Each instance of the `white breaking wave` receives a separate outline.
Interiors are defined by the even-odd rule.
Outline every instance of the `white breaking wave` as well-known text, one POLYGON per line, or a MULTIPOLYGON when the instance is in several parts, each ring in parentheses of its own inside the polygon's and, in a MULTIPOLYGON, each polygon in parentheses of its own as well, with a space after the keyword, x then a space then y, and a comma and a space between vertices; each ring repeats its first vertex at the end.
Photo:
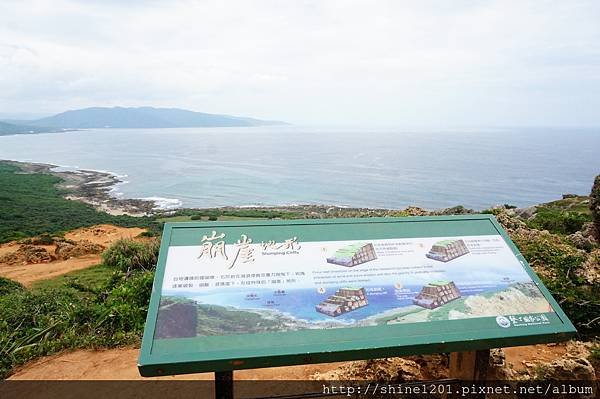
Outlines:
POLYGON ((178 208, 182 206, 182 201, 178 199, 173 198, 153 197, 145 197, 140 199, 144 200, 151 201, 155 203, 155 207, 162 210, 167 210, 174 209, 178 208))

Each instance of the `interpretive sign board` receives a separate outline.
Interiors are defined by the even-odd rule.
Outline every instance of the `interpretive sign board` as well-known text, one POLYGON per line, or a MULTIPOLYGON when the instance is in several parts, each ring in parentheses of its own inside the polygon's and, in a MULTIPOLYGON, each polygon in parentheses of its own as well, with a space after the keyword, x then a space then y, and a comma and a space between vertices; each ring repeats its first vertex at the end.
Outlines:
POLYGON ((139 360, 140 375, 147 376, 242 369, 431 353, 476 350, 566 340, 576 330, 492 215, 469 215, 463 216, 234 222, 166 223, 139 360))

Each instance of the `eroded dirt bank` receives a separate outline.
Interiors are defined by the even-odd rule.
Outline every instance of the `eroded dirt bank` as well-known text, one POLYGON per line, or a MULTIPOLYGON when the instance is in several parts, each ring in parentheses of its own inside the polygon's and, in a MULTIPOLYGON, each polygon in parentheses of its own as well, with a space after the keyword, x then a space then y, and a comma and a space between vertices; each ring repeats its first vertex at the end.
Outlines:
POLYGON ((86 268, 100 263, 102 252, 115 241, 125 238, 136 238, 146 229, 136 228, 127 228, 108 225, 97 225, 71 231, 65 234, 63 238, 52 238, 51 242, 41 242, 34 239, 15 241, 0 245, 0 276, 15 280, 26 286, 40 280, 50 279, 69 272, 86 268))

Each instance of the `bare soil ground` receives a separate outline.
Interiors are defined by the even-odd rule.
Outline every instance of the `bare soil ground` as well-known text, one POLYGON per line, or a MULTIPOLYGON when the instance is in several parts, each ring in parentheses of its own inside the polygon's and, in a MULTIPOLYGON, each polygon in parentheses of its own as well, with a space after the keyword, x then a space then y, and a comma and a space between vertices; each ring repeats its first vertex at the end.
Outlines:
POLYGON ((561 357, 567 353, 567 349, 565 344, 545 345, 541 344, 539 345, 535 345, 518 347, 504 348, 507 363, 511 365, 514 370, 519 371, 525 370, 531 367, 527 366, 535 362, 551 362, 561 357))
POLYGON ((29 286, 36 281, 50 279, 67 273, 76 270, 84 269, 100 263, 100 255, 86 255, 84 256, 61 261, 55 261, 47 263, 30 264, 22 265, 12 265, 0 264, 0 276, 19 282, 25 286, 29 286))
MULTIPOLYGON (((106 350, 78 350, 59 354, 39 359, 20 368, 8 379, 21 380, 133 380, 146 379, 139 376, 137 368, 137 360, 139 353, 138 348, 122 348, 106 350)), ((316 374, 326 375, 341 368, 350 370, 353 362, 332 363, 236 371, 235 378, 241 380, 308 380, 316 374)), ((539 345, 505 348, 507 366, 517 370, 523 370, 527 368, 526 364, 540 361, 550 362, 563 356, 566 352, 566 344, 561 344, 551 345, 539 345)), ((152 379, 171 380, 210 380, 214 378, 213 372, 187 375, 158 377, 152 379)), ((361 379, 361 375, 357 375, 353 378, 361 379)))
POLYGON ((127 238, 134 238, 147 230, 135 227, 131 228, 119 227, 107 224, 103 224, 90 227, 77 229, 67 233, 65 233, 65 238, 75 241, 87 240, 100 245, 107 247, 114 242, 120 239, 127 238))
MULTIPOLYGON (((15 380, 138 380, 147 378, 140 377, 137 367, 137 360, 140 350, 136 348, 121 348, 106 350, 77 350, 39 359, 24 366, 9 378, 15 380)), ((235 379, 250 380, 307 380, 316 372, 326 372, 339 367, 342 363, 329 363, 331 364, 307 365, 236 371, 235 379)), ((185 375, 158 377, 150 379, 167 380, 214 380, 214 373, 201 373, 185 375)))
MULTIPOLYGON (((38 263, 27 262, 14 264, 0 263, 0 276, 14 280, 28 286, 37 281, 53 278, 72 271, 86 268, 100 263, 101 259, 100 254, 88 254, 65 259, 56 259, 48 262, 38 263)), ((65 239, 77 242, 89 242, 106 248, 119 239, 136 237, 146 230, 139 228, 127 228, 108 225, 97 225, 90 227, 77 229, 65 234, 65 239)), ((18 251, 24 244, 17 242, 11 242, 0 245, 0 257, 7 256, 18 251)), ((33 245, 33 247, 43 249, 51 255, 56 254, 57 245, 33 245)))

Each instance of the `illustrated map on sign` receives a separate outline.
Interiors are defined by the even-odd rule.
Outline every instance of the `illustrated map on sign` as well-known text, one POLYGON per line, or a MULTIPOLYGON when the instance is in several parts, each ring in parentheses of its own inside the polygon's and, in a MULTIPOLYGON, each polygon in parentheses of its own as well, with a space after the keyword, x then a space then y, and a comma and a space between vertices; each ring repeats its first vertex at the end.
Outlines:
POLYGON ((231 232, 218 228, 198 236, 196 245, 168 246, 154 339, 163 339, 223 335, 420 323, 432 321, 497 317, 499 328, 522 325, 543 325, 549 323, 547 314, 554 310, 500 235, 483 235, 451 237, 345 240, 341 241, 302 241, 299 234, 293 234, 282 240, 254 241, 251 228, 233 237, 231 232))

